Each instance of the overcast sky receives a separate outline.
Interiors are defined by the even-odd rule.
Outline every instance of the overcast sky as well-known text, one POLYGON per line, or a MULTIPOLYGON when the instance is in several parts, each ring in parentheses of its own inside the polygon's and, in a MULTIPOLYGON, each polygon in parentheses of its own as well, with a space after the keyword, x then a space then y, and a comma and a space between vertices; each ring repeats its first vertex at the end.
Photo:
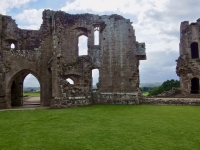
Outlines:
MULTIPOLYGON (((82 13, 90 13, 102 15, 118 14, 123 16, 128 19, 130 19, 135 30, 136 38, 138 42, 146 42, 146 48, 147 60, 140 61, 140 82, 162 82, 169 79, 179 79, 175 72, 176 64, 175 60, 179 57, 179 33, 180 23, 183 21, 195 22, 200 16, 200 0, 128 0, 0 0, 0 13, 4 15, 11 15, 15 20, 20 28, 29 29, 39 29, 40 25, 42 22, 42 12, 44 9, 61 10, 71 14, 82 13)), ((24 82, 25 86, 39 86, 32 77, 34 76, 28 75, 24 82)))

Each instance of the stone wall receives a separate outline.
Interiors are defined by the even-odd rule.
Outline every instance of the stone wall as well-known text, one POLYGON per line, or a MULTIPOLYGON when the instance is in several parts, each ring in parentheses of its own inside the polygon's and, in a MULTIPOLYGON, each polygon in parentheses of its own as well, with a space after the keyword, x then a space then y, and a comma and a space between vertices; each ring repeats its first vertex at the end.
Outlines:
POLYGON ((140 104, 144 104, 157 105, 186 105, 199 106, 200 104, 200 99, 198 98, 143 98, 142 100, 141 98, 140 104))
POLYGON ((22 91, 24 78, 30 73, 34 75, 40 83, 41 89, 41 105, 46 106, 51 106, 53 108, 59 108, 83 105, 87 105, 95 103, 132 104, 138 104, 141 93, 139 89, 139 60, 146 60, 145 44, 137 42, 132 24, 130 20, 116 14, 102 16, 90 14, 70 14, 60 11, 45 10, 42 17, 43 21, 39 30, 25 30, 18 28, 14 20, 9 16, 4 16, 0 15, 0 31, 1 35, 0 42, 0 75, 1 79, 0 84, 0 108, 8 108, 14 105, 21 105, 20 100, 22 96, 22 91), (84 34, 88 39, 87 43, 88 51, 88 55, 79 56, 78 37, 84 34), (99 75, 98 92, 92 93, 92 69, 99 69, 99 75), (99 33, 99 43, 95 44, 95 37, 94 33, 97 29, 99 33), (75 84, 71 84, 65 80, 69 78, 73 80, 75 84), (11 43, 16 46, 11 48, 11 43))

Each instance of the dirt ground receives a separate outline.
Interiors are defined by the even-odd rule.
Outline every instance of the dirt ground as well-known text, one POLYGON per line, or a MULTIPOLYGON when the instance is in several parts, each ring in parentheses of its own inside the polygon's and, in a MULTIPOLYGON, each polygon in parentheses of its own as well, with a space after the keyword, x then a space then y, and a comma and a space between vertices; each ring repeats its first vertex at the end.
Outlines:
POLYGON ((24 101, 24 105, 40 105, 40 97, 27 97, 29 98, 25 98, 24 101))

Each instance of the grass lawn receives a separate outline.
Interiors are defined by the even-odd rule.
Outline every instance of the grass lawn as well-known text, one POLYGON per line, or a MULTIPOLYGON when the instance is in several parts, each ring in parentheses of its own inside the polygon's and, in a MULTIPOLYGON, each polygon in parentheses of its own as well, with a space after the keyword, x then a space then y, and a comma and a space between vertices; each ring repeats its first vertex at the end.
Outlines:
POLYGON ((23 96, 27 96, 36 97, 40 97, 40 92, 25 92, 27 93, 23 93, 23 96))
POLYGON ((97 105, 95 106, 71 108, 67 109, 43 110, 26 110, 4 111, 0 111, 0 146, 1 150, 16 149, 29 150, 33 150, 37 149, 42 150, 82 150, 86 149, 91 150, 166 150, 200 150, 200 107, 190 106, 152 106, 140 105, 136 106, 126 105, 97 105))
POLYGON ((144 96, 148 96, 149 92, 143 92, 142 95, 144 96))

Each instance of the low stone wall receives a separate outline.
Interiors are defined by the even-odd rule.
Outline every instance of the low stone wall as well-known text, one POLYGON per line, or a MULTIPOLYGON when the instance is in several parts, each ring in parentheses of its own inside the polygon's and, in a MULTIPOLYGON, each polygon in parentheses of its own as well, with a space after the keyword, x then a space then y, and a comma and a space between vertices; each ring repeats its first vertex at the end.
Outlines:
POLYGON ((118 105, 116 104, 129 105, 134 105, 139 103, 138 100, 100 100, 100 102, 98 103, 103 104, 113 104, 118 105))
POLYGON ((137 95, 139 94, 135 92, 131 93, 103 93, 93 92, 92 97, 94 105, 95 104, 121 104, 126 105, 126 104, 130 105, 139 104, 139 102, 140 96, 137 95))
POLYGON ((140 104, 146 104, 157 105, 161 105, 165 104, 170 105, 186 105, 199 106, 200 104, 200 98, 143 98, 140 102, 140 104))
POLYGON ((64 108, 71 107, 82 106, 86 106, 91 104, 91 102, 90 98, 80 97, 71 97, 68 99, 64 99, 61 97, 62 98, 57 97, 53 99, 52 98, 51 105, 50 107, 53 108, 64 108))

